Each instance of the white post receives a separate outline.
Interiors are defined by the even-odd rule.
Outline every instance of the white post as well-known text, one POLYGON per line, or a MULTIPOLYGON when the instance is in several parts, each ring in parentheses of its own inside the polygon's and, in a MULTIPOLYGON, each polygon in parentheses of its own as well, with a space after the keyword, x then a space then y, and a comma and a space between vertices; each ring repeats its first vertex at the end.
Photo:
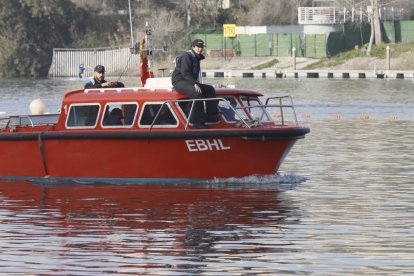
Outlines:
POLYGON ((346 8, 344 8, 343 13, 344 14, 343 23, 347 22, 346 21, 346 10, 347 12, 346 8))
POLYGON ((387 69, 389 72, 391 68, 390 55, 390 47, 388 44, 386 48, 387 64, 387 69))
POLYGON ((293 66, 293 70, 296 70, 296 48, 294 47, 293 46, 292 51, 293 66))

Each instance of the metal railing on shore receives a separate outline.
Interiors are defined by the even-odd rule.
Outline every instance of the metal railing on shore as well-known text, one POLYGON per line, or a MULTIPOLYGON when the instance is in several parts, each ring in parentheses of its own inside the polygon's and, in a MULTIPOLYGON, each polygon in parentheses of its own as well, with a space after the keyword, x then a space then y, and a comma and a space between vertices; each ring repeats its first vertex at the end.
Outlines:
MULTIPOLYGON (((365 22, 369 21, 369 17, 372 12, 372 8, 370 6, 366 7, 361 6, 357 8, 353 7, 298 7, 298 20, 299 24, 309 24, 313 25, 322 24, 341 24, 349 22, 355 23, 356 22, 365 22)), ((407 19, 407 15, 404 14, 404 9, 402 8, 386 7, 386 6, 379 9, 379 14, 382 21, 399 20, 407 19)))
POLYGON ((101 64, 106 67, 106 71, 110 74, 115 74, 127 70, 131 70, 139 67, 139 55, 132 55, 129 47, 107 47, 103 48, 74 49, 58 48, 53 49, 53 57, 51 66, 49 70, 49 76, 54 77, 78 77, 81 64, 86 69, 84 77, 91 77, 93 74, 93 70, 96 65, 101 64))

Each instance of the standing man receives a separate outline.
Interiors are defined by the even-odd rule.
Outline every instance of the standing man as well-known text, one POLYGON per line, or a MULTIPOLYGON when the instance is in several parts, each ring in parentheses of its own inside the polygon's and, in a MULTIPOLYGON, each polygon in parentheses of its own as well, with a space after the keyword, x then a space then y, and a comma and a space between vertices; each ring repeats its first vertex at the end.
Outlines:
POLYGON ((83 63, 79 65, 79 75, 78 73, 79 78, 83 78, 84 74, 86 70, 86 68, 85 68, 83 63))
POLYGON ((97 65, 94 70, 94 79, 91 81, 85 84, 84 88, 86 89, 97 88, 101 88, 120 87, 124 87, 124 84, 121 82, 107 82, 105 79, 105 67, 102 65, 97 65))
MULTIPOLYGON (((212 98, 216 98, 216 93, 214 87, 210 85, 202 84, 200 74, 200 61, 206 58, 202 53, 204 46, 204 42, 200 39, 196 39, 191 43, 192 49, 184 53, 176 59, 176 66, 172 76, 172 82, 174 89, 178 92, 187 96, 191 99, 212 98)), ((218 111, 218 101, 206 101, 206 113, 204 110, 204 105, 203 101, 195 101, 190 122, 193 124, 193 128, 208 128, 205 122, 218 122, 220 119, 220 115, 218 111)))

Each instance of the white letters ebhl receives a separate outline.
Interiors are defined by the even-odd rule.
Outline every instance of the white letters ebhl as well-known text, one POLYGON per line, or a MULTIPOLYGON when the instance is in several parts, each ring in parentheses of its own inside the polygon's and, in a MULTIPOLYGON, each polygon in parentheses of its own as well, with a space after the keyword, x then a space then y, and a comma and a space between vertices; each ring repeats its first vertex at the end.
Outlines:
POLYGON ((221 139, 195 139, 193 140, 185 140, 187 147, 190 152, 201 151, 212 151, 229 150, 232 148, 224 145, 221 139))

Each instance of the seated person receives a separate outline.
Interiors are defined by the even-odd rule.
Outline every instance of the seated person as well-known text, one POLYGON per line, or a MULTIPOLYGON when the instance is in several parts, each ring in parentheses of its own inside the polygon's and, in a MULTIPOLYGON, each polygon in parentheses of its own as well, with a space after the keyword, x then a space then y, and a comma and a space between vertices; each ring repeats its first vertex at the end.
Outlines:
POLYGON ((85 84, 84 89, 98 88, 102 88, 121 87, 125 87, 123 83, 121 82, 109 82, 105 80, 105 67, 101 65, 97 65, 94 70, 94 79, 91 81, 85 84))
POLYGON ((108 118, 107 119, 106 125, 111 126, 119 125, 123 125, 123 118, 122 110, 119 108, 113 108, 110 113, 108 118))
MULTIPOLYGON (((216 98, 216 92, 213 86, 201 83, 200 70, 200 61, 205 58, 202 52, 204 48, 204 42, 199 39, 195 39, 191 45, 192 49, 179 56, 176 60, 176 66, 172 75, 172 83, 174 88, 177 92, 187 96, 191 99, 216 98)), ((193 128, 208 128, 205 122, 212 123, 219 122, 221 118, 217 106, 219 101, 205 101, 206 110, 204 110, 204 103, 201 101, 195 101, 190 120, 193 125, 193 128)))

